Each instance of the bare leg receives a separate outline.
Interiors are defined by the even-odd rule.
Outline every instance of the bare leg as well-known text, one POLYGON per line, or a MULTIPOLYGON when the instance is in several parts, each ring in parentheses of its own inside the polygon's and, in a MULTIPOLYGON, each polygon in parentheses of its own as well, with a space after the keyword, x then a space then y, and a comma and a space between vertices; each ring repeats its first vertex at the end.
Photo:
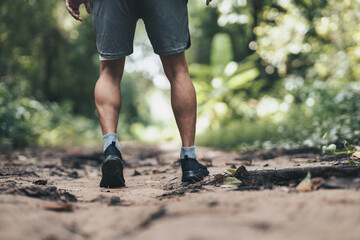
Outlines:
POLYGON ((116 132, 118 121, 119 112, 121 107, 121 91, 120 84, 124 69, 125 57, 115 60, 101 61, 100 66, 100 76, 97 82, 94 90, 96 107, 98 112, 101 126, 104 137, 104 147, 105 159, 102 166, 102 177, 100 183, 100 187, 113 188, 121 187, 125 186, 125 180, 123 176, 123 164, 121 160, 120 146, 117 137, 116 132), (111 145, 105 146, 111 142, 111 145), (112 147, 115 143, 115 147, 112 147))
POLYGON ((114 60, 102 61, 100 63, 100 76, 96 84, 94 92, 95 96, 95 102, 98 113, 103 134, 104 135, 108 133, 116 133, 117 126, 118 122, 118 118, 121 106, 121 90, 120 83, 122 78, 124 67, 125 57, 118 59, 114 60))
POLYGON ((166 75, 170 82, 171 86, 171 102, 176 121, 180 134, 182 141, 183 147, 189 147, 194 145, 195 134, 196 128, 196 113, 197 109, 196 98, 196 93, 189 74, 187 64, 184 53, 180 53, 175 55, 165 56, 160 56, 163 66, 166 75))

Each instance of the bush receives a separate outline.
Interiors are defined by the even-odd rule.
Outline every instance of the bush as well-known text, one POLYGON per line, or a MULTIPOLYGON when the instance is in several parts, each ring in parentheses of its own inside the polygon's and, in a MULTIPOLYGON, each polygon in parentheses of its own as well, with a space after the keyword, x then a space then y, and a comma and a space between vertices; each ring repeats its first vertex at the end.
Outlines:
POLYGON ((320 149, 322 145, 332 143, 342 146, 344 139, 353 144, 359 144, 360 130, 360 118, 358 111, 360 108, 360 83, 356 82, 344 83, 340 88, 337 84, 335 89, 330 86, 334 83, 328 82, 328 84, 315 82, 306 86, 301 86, 301 91, 294 89, 286 94, 287 96, 291 95, 295 99, 287 111, 283 111, 279 110, 272 114, 262 117, 258 116, 250 121, 245 119, 235 119, 217 129, 207 131, 199 137, 198 144, 232 150, 246 151, 295 148, 307 146, 308 147, 316 147, 320 149))
POLYGON ((0 83, 0 152, 8 151, 14 148, 41 146, 54 146, 85 145, 93 144, 101 139, 101 133, 97 123, 94 121, 85 117, 73 116, 72 112, 72 108, 70 104, 44 103, 38 101, 24 96, 20 93, 16 96, 12 94, 10 88, 4 83, 0 83))

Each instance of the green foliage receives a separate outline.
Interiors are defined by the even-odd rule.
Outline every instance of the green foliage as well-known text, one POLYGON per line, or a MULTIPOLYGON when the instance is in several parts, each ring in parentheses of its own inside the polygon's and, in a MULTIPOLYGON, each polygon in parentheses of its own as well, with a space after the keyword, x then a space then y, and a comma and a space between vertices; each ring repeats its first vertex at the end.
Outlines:
POLYGON ((92 117, 94 116, 94 108, 93 89, 98 73, 98 65, 97 54, 93 37, 90 17, 84 18, 84 23, 80 25, 71 19, 64 6, 64 2, 43 0, 16 0, 12 1, 1 1, 0 6, 0 80, 18 86, 20 81, 27 86, 26 94, 40 100, 56 102, 67 101, 75 102, 74 111, 92 117))
POLYGON ((96 139, 100 139, 100 130, 97 123, 93 121, 83 117, 73 115, 71 109, 71 104, 58 105, 57 103, 42 103, 36 100, 24 96, 20 93, 16 96, 12 95, 10 89, 4 83, 0 83, 0 151, 7 151, 13 148, 32 146, 65 146, 91 144, 97 143, 96 139))
POLYGON ((214 69, 214 75, 217 76, 221 74, 224 70, 226 66, 229 62, 233 60, 233 52, 231 40, 228 34, 221 33, 217 33, 214 37, 212 41, 212 50, 210 60, 212 65, 214 69))
MULTIPOLYGON (((200 111, 200 120, 205 117, 210 119, 203 128, 208 130, 200 136, 198 143, 222 148, 246 151, 260 149, 287 148, 310 146, 320 147, 331 142, 338 144, 345 140, 358 144, 360 132, 359 102, 359 74, 360 64, 358 56, 359 41, 356 40, 360 32, 357 26, 360 19, 359 2, 341 1, 280 1, 263 1, 263 8, 254 8, 257 12, 256 26, 254 26, 255 39, 248 39, 248 47, 256 52, 243 61, 229 62, 230 75, 225 72, 219 77, 215 75, 210 76, 195 70, 193 76, 200 91, 207 91, 207 95, 198 99, 209 104, 206 111, 200 111), (211 114, 222 104, 222 114, 211 114), (205 76, 214 79, 204 86, 205 76), (326 133, 327 139, 323 138, 326 133)), ((232 5, 233 12, 244 7, 232 5)))
MULTIPOLYGON (((339 144, 345 139, 355 144, 359 144, 360 130, 360 120, 355 109, 360 109, 360 85, 356 82, 352 82, 345 84, 339 89, 332 89, 324 83, 316 82, 308 86, 301 86, 301 91, 293 89, 290 93, 288 91, 283 99, 269 98, 278 101, 276 106, 287 106, 282 110, 278 110, 266 116, 260 116, 251 109, 245 109, 244 116, 237 119, 226 119, 227 124, 220 124, 226 120, 221 118, 219 125, 220 127, 212 131, 208 131, 199 138, 199 144, 228 149, 235 149, 243 151, 250 151, 260 149, 268 150, 278 148, 284 148, 286 149, 306 146, 319 148, 323 145, 331 142, 339 144), (253 114, 252 118, 246 117, 246 113, 249 115, 253 114), (294 103, 288 100, 294 99, 294 103), (326 138, 322 137, 326 134, 326 138)), ((258 102, 257 111, 261 109, 258 102)), ((284 80, 285 83, 290 80, 284 80)))
MULTIPOLYGON (((101 133, 98 123, 93 94, 95 83, 99 74, 99 61, 92 30, 91 17, 81 10, 85 20, 81 24, 73 19, 66 10, 64 1, 32 0, 16 0, 12 1, 1 1, 0 6, 0 79, 1 83, 0 106, 0 150, 32 146, 90 145, 101 141, 101 133)), ((131 125, 139 122, 146 127, 150 121, 148 117, 149 109, 142 98, 146 92, 152 89, 151 82, 143 77, 141 73, 125 74, 122 82, 123 96, 122 112, 119 121, 121 127, 118 132, 122 139, 127 139, 132 136, 131 125)))
POLYGON ((334 156, 335 159, 337 159, 337 156, 340 155, 346 154, 349 165, 355 165, 353 166, 360 165, 358 162, 354 161, 354 159, 358 159, 357 155, 356 153, 359 148, 360 147, 349 143, 348 141, 344 140, 343 143, 342 148, 341 150, 337 150, 337 146, 334 144, 326 145, 322 146, 322 152, 326 154, 330 154, 334 156), (352 160, 350 157, 350 156, 353 158, 352 160))

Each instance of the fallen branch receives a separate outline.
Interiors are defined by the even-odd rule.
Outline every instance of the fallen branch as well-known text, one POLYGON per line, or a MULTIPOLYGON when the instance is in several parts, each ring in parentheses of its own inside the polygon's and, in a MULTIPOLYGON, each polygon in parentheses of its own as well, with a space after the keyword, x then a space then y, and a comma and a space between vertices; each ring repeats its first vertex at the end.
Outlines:
POLYGON ((266 188, 271 187, 274 185, 285 185, 296 184, 306 177, 306 176, 309 171, 312 177, 320 177, 326 179, 332 177, 346 177, 351 178, 360 177, 360 167, 356 166, 334 166, 318 167, 296 168, 289 169, 271 170, 263 170, 247 171, 245 167, 241 165, 237 170, 234 176, 243 182, 243 186, 248 186, 252 187, 259 186, 263 186, 266 188))

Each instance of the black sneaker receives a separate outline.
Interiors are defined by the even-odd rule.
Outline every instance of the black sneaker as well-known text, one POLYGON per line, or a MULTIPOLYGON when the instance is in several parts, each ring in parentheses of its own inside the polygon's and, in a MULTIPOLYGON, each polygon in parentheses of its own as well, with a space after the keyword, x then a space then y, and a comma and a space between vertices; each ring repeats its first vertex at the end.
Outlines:
POLYGON ((196 182, 201 181, 204 177, 209 175, 209 170, 208 172, 207 167, 199 163, 196 159, 190 158, 189 159, 187 155, 186 154, 184 159, 181 159, 182 177, 182 182, 196 182))
POLYGON ((113 143, 106 148, 105 153, 105 158, 104 162, 102 166, 102 178, 100 182, 100 187, 111 188, 116 188, 123 187, 125 186, 125 182, 123 174, 123 162, 122 157, 120 152, 115 145, 115 142, 111 142, 113 143))

